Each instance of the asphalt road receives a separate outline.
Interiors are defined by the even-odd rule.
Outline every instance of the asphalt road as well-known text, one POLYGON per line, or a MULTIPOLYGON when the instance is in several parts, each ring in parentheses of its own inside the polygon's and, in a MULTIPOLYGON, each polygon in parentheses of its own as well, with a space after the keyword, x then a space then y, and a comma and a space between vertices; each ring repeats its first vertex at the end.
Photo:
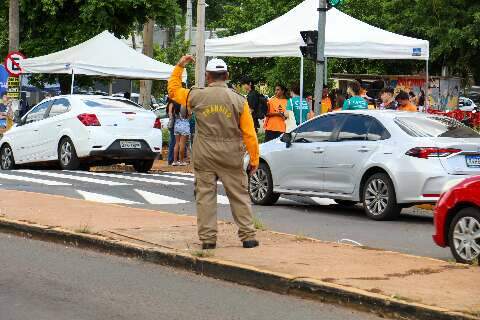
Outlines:
MULTIPOLYGON (((352 240, 363 245, 390 250, 443 259, 452 259, 448 249, 440 248, 434 244, 431 236, 434 232, 432 215, 429 211, 406 209, 399 221, 381 222, 373 221, 366 218, 361 207, 346 208, 333 204, 331 200, 303 197, 282 197, 277 205, 268 207, 255 206, 254 211, 268 229, 312 237, 330 241, 352 240)), ((193 175, 183 174, 151 174, 121 173, 71 172, 47 170, 21 170, 19 171, 0 171, 0 188, 64 195, 70 197, 110 203, 119 203, 125 205, 192 215, 196 214, 193 196, 193 175)), ((221 184, 218 185, 219 218, 231 220, 230 208, 221 184)))
POLYGON ((351 319, 368 320, 381 319, 373 315, 337 306, 280 295, 220 281, 143 262, 64 246, 57 244, 22 238, 12 235, 0 234, 0 320, 22 320, 30 319, 43 320, 58 319, 81 320, 135 319, 139 320, 150 319, 193 319, 197 320, 232 319, 276 320, 281 319, 311 319, 336 320, 351 319))

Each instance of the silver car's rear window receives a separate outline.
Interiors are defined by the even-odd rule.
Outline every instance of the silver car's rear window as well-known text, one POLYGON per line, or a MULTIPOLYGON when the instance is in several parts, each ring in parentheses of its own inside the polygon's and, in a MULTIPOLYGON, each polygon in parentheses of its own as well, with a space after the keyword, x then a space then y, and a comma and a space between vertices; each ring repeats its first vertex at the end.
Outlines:
POLYGON ((413 137, 438 137, 461 138, 480 138, 480 134, 474 130, 458 121, 452 118, 439 116, 419 117, 406 117, 396 117, 394 121, 403 131, 413 137))
POLYGON ((89 98, 87 99, 82 99, 82 102, 89 107, 100 108, 111 108, 109 109, 118 108, 133 108, 131 107, 142 108, 139 105, 129 100, 118 99, 100 98, 89 98))

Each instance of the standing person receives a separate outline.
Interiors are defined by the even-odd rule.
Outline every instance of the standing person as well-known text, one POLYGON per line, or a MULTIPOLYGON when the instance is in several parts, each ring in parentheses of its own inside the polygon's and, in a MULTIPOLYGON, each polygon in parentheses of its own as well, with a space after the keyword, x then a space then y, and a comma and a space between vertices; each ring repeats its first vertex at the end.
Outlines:
POLYGON ((254 123, 254 126, 257 133, 260 126, 260 120, 264 119, 268 109, 267 102, 266 98, 258 92, 255 88, 255 82, 251 79, 244 79, 241 83, 243 88, 247 93, 247 99, 248 103, 254 123))
POLYGON ((208 62, 206 69, 206 80, 209 85, 205 88, 188 90, 182 87, 181 77, 186 65, 194 60, 193 56, 188 55, 181 58, 174 70, 168 82, 169 95, 177 101, 185 105, 196 114, 196 128, 195 141, 193 145, 193 161, 195 177, 195 189, 197 208, 198 234, 202 244, 202 249, 215 249, 217 239, 217 180, 221 179, 231 206, 233 217, 239 229, 238 234, 244 248, 250 248, 257 247, 260 243, 255 239, 256 233, 253 222, 253 214, 247 189, 248 181, 243 165, 244 149, 245 144, 250 157, 248 169, 250 175, 254 174, 259 164, 259 147, 254 125, 248 102, 243 97, 227 87, 226 82, 229 76, 227 66, 223 60, 213 59, 208 62))
POLYGON ((287 89, 282 85, 278 84, 275 89, 275 95, 269 99, 268 104, 268 110, 266 115, 266 119, 264 124, 265 134, 265 142, 278 138, 281 135, 286 131, 286 125, 285 121, 286 117, 286 108, 287 102, 286 93, 287 89))
POLYGON ((175 105, 179 105, 178 104, 169 98, 167 98, 167 113, 169 117, 169 121, 167 126, 169 131, 169 139, 168 160, 167 158, 168 165, 172 165, 174 162, 174 150, 176 141, 175 136, 174 130, 175 122, 175 105))
POLYGON ((0 128, 2 129, 7 128, 7 122, 9 106, 9 99, 6 93, 2 95, 2 100, 0 103, 0 128))
POLYGON ((329 95, 329 89, 327 85, 325 85, 324 84, 322 93, 321 110, 321 114, 327 113, 331 111, 332 111, 332 101, 329 95))
POLYGON ((335 112, 341 111, 343 107, 344 103, 346 99, 344 94, 339 90, 338 89, 335 93, 335 103, 332 111, 335 112))
POLYGON ((422 88, 418 96, 418 110, 423 112, 425 108, 425 93, 422 88))
POLYGON ((410 98, 409 94, 404 91, 400 91, 396 97, 396 101, 397 101, 399 106, 397 110, 400 111, 417 112, 417 107, 410 102, 410 98))
POLYGON ((361 89, 360 84, 356 81, 352 82, 348 85, 347 93, 351 96, 349 99, 345 100, 343 106, 342 110, 367 110, 368 108, 368 104, 366 100, 360 96, 361 94, 361 89))
POLYGON ((188 139, 190 135, 190 124, 188 114, 188 109, 184 106, 176 104, 174 108, 175 121, 174 128, 175 141, 174 154, 174 159, 173 166, 184 166, 188 164, 185 162, 186 154, 186 147, 188 139))
POLYGON ((409 99, 412 105, 413 105, 417 106, 418 102, 417 97, 413 91, 410 91, 409 94, 409 99))
POLYGON ((381 89, 381 90, 379 95, 382 102, 379 107, 379 109, 384 110, 382 109, 395 110, 398 108, 398 104, 395 100, 394 97, 394 92, 393 88, 388 87, 381 89))
POLYGON ((296 84, 291 87, 290 91, 291 93, 291 97, 288 101, 287 106, 287 110, 291 110, 294 113, 297 126, 302 123, 306 121, 308 116, 309 110, 309 106, 306 98, 300 99, 300 87, 296 84))

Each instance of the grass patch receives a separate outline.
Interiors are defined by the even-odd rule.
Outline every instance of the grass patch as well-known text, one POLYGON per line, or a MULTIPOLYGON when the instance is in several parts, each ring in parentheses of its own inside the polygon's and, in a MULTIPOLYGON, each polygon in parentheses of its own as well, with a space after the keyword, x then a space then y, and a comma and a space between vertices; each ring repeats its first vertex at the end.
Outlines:
POLYGON ((214 250, 199 250, 195 251, 192 251, 191 254, 193 256, 201 258, 209 258, 214 257, 214 250))
POLYGON ((93 234, 93 232, 90 227, 86 224, 82 226, 81 226, 78 228, 74 230, 77 233, 89 234, 93 234))
POLYGON ((295 241, 301 242, 309 240, 304 234, 297 234, 299 235, 295 235, 295 241))
POLYGON ((395 299, 400 300, 411 303, 417 303, 421 301, 417 300, 406 297, 396 294, 392 295, 391 298, 395 299))
POLYGON ((265 225, 261 220, 261 219, 256 216, 254 216, 253 219, 253 221, 255 229, 263 231, 266 230, 266 226, 265 225))

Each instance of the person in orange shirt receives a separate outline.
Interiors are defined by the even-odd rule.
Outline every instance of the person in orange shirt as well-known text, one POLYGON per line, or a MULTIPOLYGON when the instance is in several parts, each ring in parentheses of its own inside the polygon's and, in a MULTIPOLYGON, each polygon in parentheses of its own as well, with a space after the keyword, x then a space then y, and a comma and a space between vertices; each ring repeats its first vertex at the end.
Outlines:
POLYGON ((327 113, 332 111, 332 101, 329 95, 328 86, 326 85, 324 85, 322 93, 321 110, 321 114, 327 113))
POLYGON ((397 110, 399 111, 416 112, 417 112, 417 107, 410 102, 410 98, 408 93, 404 91, 401 91, 397 94, 396 98, 396 102, 397 100, 399 106, 398 106, 397 110))
POLYGON ((285 115, 287 102, 286 93, 287 89, 282 85, 277 85, 275 89, 275 95, 269 99, 268 104, 268 110, 266 115, 266 119, 264 124, 265 134, 265 142, 276 139, 277 138, 286 131, 285 115))

